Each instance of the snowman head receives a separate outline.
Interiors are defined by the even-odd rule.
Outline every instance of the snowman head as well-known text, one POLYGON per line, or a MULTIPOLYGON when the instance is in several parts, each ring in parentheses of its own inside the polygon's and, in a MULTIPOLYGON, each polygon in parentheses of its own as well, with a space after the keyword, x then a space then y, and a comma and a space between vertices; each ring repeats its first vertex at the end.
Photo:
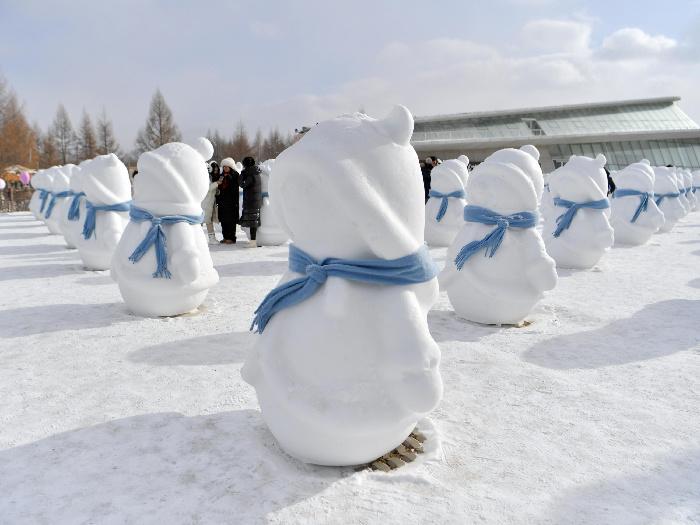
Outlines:
POLYGON ((87 167, 92 160, 93 159, 89 159, 81 162, 73 171, 73 173, 70 179, 70 188, 73 192, 78 193, 83 191, 82 180, 83 176, 87 171, 87 167))
POLYGON ((511 161, 515 157, 523 160, 520 154, 531 156, 527 153, 510 149, 496 152, 475 168, 470 175, 467 188, 467 193, 470 204, 490 209, 502 215, 508 215, 524 211, 537 211, 539 199, 538 192, 542 192, 543 182, 541 171, 532 173, 520 167, 524 165, 526 169, 532 167, 527 161, 517 164, 511 161))
POLYGON ((679 190, 678 182, 674 172, 673 172, 672 168, 662 166, 653 168, 655 174, 654 191, 659 194, 673 193, 677 193, 679 190))
POLYGON ((539 202, 543 191, 544 185, 543 174, 539 162, 540 154, 536 147, 531 145, 525 145, 518 149, 508 148, 499 150, 486 158, 484 162, 511 163, 518 167, 532 182, 539 202))
POLYGON ((394 259, 415 252, 423 243, 424 217, 424 200, 422 179, 417 156, 409 142, 413 129, 413 117, 405 107, 397 106, 380 121, 360 113, 345 115, 320 123, 304 135, 302 139, 279 155, 274 166, 274 175, 270 181, 270 192, 276 199, 276 209, 279 220, 293 241, 314 257, 371 258, 394 259))
POLYGON ((98 156, 93 159, 83 167, 81 175, 82 190, 86 195, 88 201, 96 205, 111 205, 126 202, 131 199, 131 188, 127 168, 112 152, 111 154, 98 156))
POLYGON ((654 184, 654 172, 650 165, 648 160, 644 159, 643 161, 631 164, 619 171, 615 173, 613 177, 616 187, 622 189, 629 189, 651 193, 653 192, 654 184))
POLYGON ((56 169, 53 174, 53 192, 61 192, 69 190, 70 186, 70 179, 73 172, 75 165, 71 164, 67 164, 57 168, 56 169))
POLYGON ((60 167, 58 166, 53 166, 44 171, 44 175, 42 181, 43 185, 42 189, 45 189, 50 191, 54 191, 54 179, 56 174, 60 167))
POLYGON ((448 193, 460 190, 464 191, 464 181, 468 181, 468 174, 467 165, 458 159, 452 159, 443 162, 431 170, 431 188, 442 193, 448 193))
POLYGON ((600 154, 595 158, 573 155, 567 163, 553 172, 549 178, 549 187, 553 195, 574 202, 584 202, 601 200, 607 197, 607 176, 604 169, 607 160, 604 155, 600 154))
POLYGON ((693 180, 693 185, 696 186, 700 186, 700 170, 696 170, 692 172, 693 180))
POLYGON ((134 206, 144 209, 155 215, 170 215, 174 214, 197 215, 202 214, 201 203, 207 193, 210 184, 206 162, 213 154, 213 145, 205 138, 199 138, 191 145, 177 142, 166 144, 152 151, 144 153, 139 157, 137 165, 139 173, 134 182, 134 206))
POLYGON ((45 177, 45 170, 39 170, 30 178, 30 185, 35 189, 45 189, 46 180, 45 177))

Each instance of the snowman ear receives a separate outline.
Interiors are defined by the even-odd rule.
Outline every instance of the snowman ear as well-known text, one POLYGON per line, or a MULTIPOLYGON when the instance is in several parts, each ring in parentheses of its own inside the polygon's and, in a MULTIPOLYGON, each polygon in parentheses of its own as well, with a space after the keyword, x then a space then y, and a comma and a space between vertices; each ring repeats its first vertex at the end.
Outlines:
POLYGON ((606 157, 602 154, 598 154, 596 157, 596 160, 599 165, 601 168, 604 167, 607 161, 606 157))
POLYGON ((467 155, 460 155, 457 160, 461 161, 461 162, 467 166, 469 166, 470 160, 467 155))
POLYGON ((396 144, 403 145, 408 145, 413 132, 414 123, 413 118, 409 110, 404 106, 400 105, 396 105, 385 118, 380 121, 383 125, 387 133, 396 144))
POLYGON ((643 159, 642 158, 641 163, 646 165, 649 166, 650 166, 650 161, 647 159, 643 159))
POLYGON ((205 161, 209 160, 213 156, 214 150, 213 146, 209 140, 204 137, 199 137, 189 144, 195 150, 202 156, 205 161))
POLYGON ((535 146, 531 145, 527 144, 529 145, 523 145, 520 149, 520 150, 525 152, 532 156, 536 161, 539 161, 540 156, 540 152, 539 151, 535 146))

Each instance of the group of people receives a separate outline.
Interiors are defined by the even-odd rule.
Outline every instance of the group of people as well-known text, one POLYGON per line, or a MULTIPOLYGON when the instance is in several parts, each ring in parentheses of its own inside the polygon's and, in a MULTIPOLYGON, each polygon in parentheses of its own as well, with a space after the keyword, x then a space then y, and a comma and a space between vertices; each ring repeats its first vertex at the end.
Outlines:
POLYGON ((215 161, 211 161, 208 165, 210 180, 209 190, 202 204, 206 226, 210 243, 217 243, 214 228, 214 222, 220 222, 223 236, 221 244, 236 244, 236 226, 239 225, 243 228, 249 228, 249 247, 257 247, 256 235, 260 222, 260 210, 262 203, 262 192, 260 170, 253 157, 245 157, 242 162, 242 171, 237 171, 235 160, 229 157, 222 160, 220 165, 215 161), (240 193, 239 187, 243 189, 242 202, 242 210, 239 214, 240 193))

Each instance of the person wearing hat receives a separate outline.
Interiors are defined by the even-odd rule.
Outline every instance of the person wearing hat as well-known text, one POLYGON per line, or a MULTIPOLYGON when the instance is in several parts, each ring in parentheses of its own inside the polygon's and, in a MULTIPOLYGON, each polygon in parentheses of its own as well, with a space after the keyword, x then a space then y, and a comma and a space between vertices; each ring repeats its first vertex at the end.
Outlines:
POLYGON ((216 206, 216 194, 218 187, 218 181, 220 177, 220 171, 218 163, 215 161, 211 161, 208 165, 208 169, 210 180, 209 189, 202 203, 202 208, 204 216, 204 220, 207 229, 209 241, 210 244, 216 244, 216 238, 214 228, 214 222, 218 220, 216 206))
POLYGON ((222 172, 218 182, 218 191, 216 197, 216 202, 218 210, 218 219, 221 224, 223 237, 221 243, 228 244, 236 244, 236 225, 239 219, 239 174, 235 169, 235 161, 229 157, 221 160, 222 172))
POLYGON ((250 229, 250 238, 249 247, 257 247, 257 243, 256 239, 257 229, 260 225, 260 210, 262 203, 262 188, 260 171, 253 157, 245 157, 242 162, 243 166, 243 170, 240 177, 240 185, 243 190, 243 210, 241 216, 240 223, 241 227, 246 227, 250 229))

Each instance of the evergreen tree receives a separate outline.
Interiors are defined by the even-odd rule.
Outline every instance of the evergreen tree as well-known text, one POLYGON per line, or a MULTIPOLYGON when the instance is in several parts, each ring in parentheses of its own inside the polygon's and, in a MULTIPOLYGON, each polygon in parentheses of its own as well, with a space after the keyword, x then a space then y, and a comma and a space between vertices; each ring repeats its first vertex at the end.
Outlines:
POLYGON ((61 164, 65 164, 71 162, 74 157, 76 142, 76 135, 68 114, 64 106, 60 103, 55 117, 49 131, 49 137, 55 146, 58 153, 58 159, 61 164))
POLYGON ((172 112, 159 89, 157 89, 151 101, 148 116, 144 128, 139 131, 136 141, 136 149, 138 153, 154 150, 164 144, 181 140, 181 134, 174 120, 172 112))
POLYGON ((104 108, 103 109, 97 121, 97 154, 102 155, 112 153, 119 154, 119 145, 114 135, 113 126, 111 121, 108 117, 104 108))
POLYGON ((78 135, 77 148, 77 161, 80 161, 94 158, 97 154, 97 139, 94 127, 90 118, 90 117, 84 109, 78 135))

